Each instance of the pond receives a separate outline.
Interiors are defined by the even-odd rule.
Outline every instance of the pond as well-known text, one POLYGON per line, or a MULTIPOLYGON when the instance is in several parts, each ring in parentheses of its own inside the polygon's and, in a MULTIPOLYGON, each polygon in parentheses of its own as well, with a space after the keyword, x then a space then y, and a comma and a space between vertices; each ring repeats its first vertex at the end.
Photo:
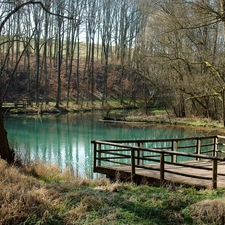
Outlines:
POLYGON ((97 176, 92 173, 93 165, 93 147, 91 144, 91 140, 106 140, 147 139, 177 138, 198 136, 202 135, 198 132, 178 128, 163 126, 134 126, 116 123, 105 123, 101 121, 101 114, 95 113, 89 113, 85 114, 46 115, 41 117, 29 116, 19 116, 13 117, 9 116, 5 117, 5 125, 11 146, 27 158, 27 160, 36 160, 58 165, 62 170, 68 165, 72 165, 76 174, 80 176, 86 176, 89 178, 93 178, 97 176))

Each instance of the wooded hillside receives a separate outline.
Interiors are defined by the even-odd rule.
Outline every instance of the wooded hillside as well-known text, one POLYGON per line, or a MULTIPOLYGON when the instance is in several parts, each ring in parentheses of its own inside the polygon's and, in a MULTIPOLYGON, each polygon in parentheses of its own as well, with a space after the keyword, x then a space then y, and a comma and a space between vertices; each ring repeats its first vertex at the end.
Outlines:
POLYGON ((12 1, 0 1, 1 22, 7 19, 1 32, 0 45, 1 78, 3 83, 2 88, 2 100, 12 100, 26 98, 30 99, 38 105, 41 100, 47 101, 55 101, 57 107, 63 101, 75 100, 77 104, 85 99, 93 102, 96 98, 105 103, 109 98, 118 99, 122 102, 139 102, 140 106, 151 106, 172 109, 176 116, 181 117, 192 115, 207 117, 218 120, 225 120, 224 99, 225 76, 224 69, 224 43, 225 1, 220 0, 208 1, 191 1, 117 0, 46 0, 36 1, 14 0, 12 1), (15 11, 8 19, 9 13, 15 11), (19 7, 22 3, 25 7, 19 7), (15 10, 17 6, 20 10, 15 10))

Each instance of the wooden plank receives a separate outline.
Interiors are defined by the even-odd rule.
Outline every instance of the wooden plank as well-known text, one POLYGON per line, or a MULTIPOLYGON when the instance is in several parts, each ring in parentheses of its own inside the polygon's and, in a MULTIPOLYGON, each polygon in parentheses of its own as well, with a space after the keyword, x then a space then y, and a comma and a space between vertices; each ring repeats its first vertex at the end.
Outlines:
MULTIPOLYGON (((140 142, 145 143, 154 143, 161 142, 165 143, 166 142, 170 142, 175 140, 177 141, 181 141, 196 140, 198 138, 203 140, 206 139, 212 139, 216 137, 223 138, 225 139, 225 137, 217 135, 212 135, 214 136, 208 136, 196 137, 180 138, 161 139, 148 139, 138 140, 140 139, 134 140, 106 140, 108 141, 104 140, 103 141, 103 142, 107 142, 120 143, 136 143, 140 142)), ((92 141, 90 142, 92 143, 96 141, 94 140, 92 141)), ((100 139, 98 142, 101 141, 100 139)))

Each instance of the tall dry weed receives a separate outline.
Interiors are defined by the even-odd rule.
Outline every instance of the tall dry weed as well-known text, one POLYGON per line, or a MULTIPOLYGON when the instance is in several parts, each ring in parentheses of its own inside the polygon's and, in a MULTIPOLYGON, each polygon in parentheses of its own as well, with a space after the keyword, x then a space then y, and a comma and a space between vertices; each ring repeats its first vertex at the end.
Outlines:
POLYGON ((61 170, 57 165, 47 164, 35 162, 36 163, 31 164, 28 166, 27 166, 26 170, 34 176, 40 178, 44 180, 53 180, 57 181, 58 180, 71 181, 71 182, 73 181, 75 177, 74 176, 73 169, 71 166, 65 167, 67 168, 63 171, 61 171, 61 170))

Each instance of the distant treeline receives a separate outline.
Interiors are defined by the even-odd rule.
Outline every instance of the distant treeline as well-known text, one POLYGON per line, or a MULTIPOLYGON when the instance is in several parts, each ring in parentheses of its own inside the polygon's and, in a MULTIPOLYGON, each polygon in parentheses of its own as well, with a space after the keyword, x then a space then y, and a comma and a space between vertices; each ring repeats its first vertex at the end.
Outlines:
POLYGON ((225 85, 224 28, 225 20, 224 15, 225 3, 218 0, 212 1, 191 1, 119 0, 43 0, 38 5, 24 0, 19 1, 4 1, 0 3, 1 22, 20 5, 25 4, 9 18, 3 28, 0 40, 1 77, 4 83, 2 93, 3 100, 12 100, 26 98, 33 100, 38 105, 41 99, 47 102, 54 100, 58 107, 63 99, 68 105, 71 100, 81 103, 84 99, 93 101, 97 99, 105 102, 110 98, 118 99, 122 102, 136 103, 145 108, 149 106, 162 107, 172 110, 176 116, 198 115, 224 121, 225 109, 225 98, 224 89, 225 85))

